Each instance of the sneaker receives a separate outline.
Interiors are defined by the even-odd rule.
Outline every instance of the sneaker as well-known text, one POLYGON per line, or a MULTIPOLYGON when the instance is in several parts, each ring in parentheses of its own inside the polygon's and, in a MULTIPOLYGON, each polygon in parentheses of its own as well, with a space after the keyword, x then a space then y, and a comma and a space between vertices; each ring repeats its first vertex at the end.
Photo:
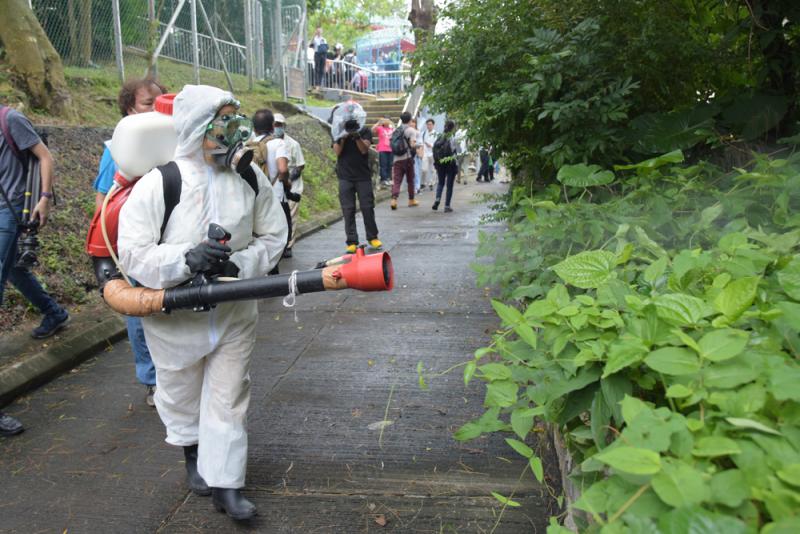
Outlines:
POLYGON ((444 208, 444 212, 447 213, 453 212, 453 209, 451 207, 447 206, 444 208))
POLYGON ((390 206, 392 210, 396 210, 397 208, 397 200, 393 198, 391 201, 390 206))
POLYGON ((374 249, 381 249, 382 247, 382 243, 380 240, 376 238, 369 241, 370 246, 374 249))
POLYGON ((146 392, 145 403, 151 407, 155 407, 154 394, 155 396, 156 386, 154 385, 146 385, 146 392))
POLYGON ((429 184, 429 190, 432 191, 433 191, 434 187, 433 184, 429 184))
POLYGON ((411 207, 415 207, 419 205, 419 202, 415 199, 410 199, 408 203, 408 206, 411 207))
POLYGON ((433 203, 432 208, 433 211, 438 210, 438 209, 440 202, 441 201, 437 200, 433 203))
POLYGON ((350 254, 355 254, 357 250, 357 245, 355 244, 351 244, 346 246, 346 252, 350 254))
POLYGON ((16 435, 24 431, 24 428, 20 421, 13 417, 0 412, 0 435, 5 436, 11 436, 16 435))
POLYGON ((44 339, 53 335, 63 328, 69 322, 69 315, 67 311, 62 308, 59 312, 47 315, 43 319, 39 327, 36 328, 32 331, 31 336, 36 339, 44 339))

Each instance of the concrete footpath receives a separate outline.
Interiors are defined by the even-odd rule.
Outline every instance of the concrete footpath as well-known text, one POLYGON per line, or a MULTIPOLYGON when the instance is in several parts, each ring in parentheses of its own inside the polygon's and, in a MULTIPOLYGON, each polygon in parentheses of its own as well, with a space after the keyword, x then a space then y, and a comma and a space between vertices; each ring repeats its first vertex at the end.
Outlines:
MULTIPOLYGON (((259 334, 251 368, 253 386, 249 417, 249 458, 246 494, 259 508, 257 519, 239 525, 213 510, 209 497, 197 497, 186 490, 182 451, 164 443, 164 429, 155 411, 144 404, 144 388, 135 380, 133 359, 127 339, 108 346, 83 364, 4 408, 27 426, 23 435, 0 440, 0 532, 219 532, 246 531, 271 533, 474 532, 518 533, 543 532, 555 505, 549 490, 538 485, 528 471, 520 478, 526 463, 497 436, 459 444, 451 433, 466 421, 481 414, 485 387, 475 381, 465 388, 460 368, 444 376, 429 377, 471 357, 475 349, 486 344, 497 323, 484 288, 477 288, 470 264, 475 262, 480 216, 488 211, 476 193, 503 191, 503 185, 473 182, 456 186, 453 214, 431 211, 433 192, 422 193, 419 207, 409 209, 403 196, 396 212, 384 202, 376 208, 381 239, 394 260, 397 287, 391 293, 334 292, 299 296, 295 310, 284 309, 280 299, 262 301, 259 334), (503 511, 490 492, 513 496, 522 506, 503 511), (421 360, 429 376, 426 391, 418 386, 417 365, 421 360)), ((343 253, 344 231, 341 221, 296 243, 294 259, 281 262, 281 271, 312 268, 316 262, 343 253)), ((530 444, 545 454, 545 463, 554 466, 547 442, 530 444)), ((501 227, 489 225, 483 229, 496 232, 501 227)))

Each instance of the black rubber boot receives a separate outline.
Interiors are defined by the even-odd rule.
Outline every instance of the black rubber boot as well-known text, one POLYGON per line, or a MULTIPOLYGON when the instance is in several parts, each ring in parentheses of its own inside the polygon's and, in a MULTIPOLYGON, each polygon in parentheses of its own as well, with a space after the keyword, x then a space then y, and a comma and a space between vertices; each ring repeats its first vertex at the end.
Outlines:
POLYGON ((247 520, 258 514, 255 505, 243 496, 240 489, 220 488, 212 488, 212 501, 214 506, 217 511, 227 513, 228 516, 235 520, 247 520))
POLYGON ((198 445, 183 446, 184 452, 187 474, 187 483, 192 492, 201 496, 207 496, 211 494, 211 490, 197 470, 198 450, 198 445))

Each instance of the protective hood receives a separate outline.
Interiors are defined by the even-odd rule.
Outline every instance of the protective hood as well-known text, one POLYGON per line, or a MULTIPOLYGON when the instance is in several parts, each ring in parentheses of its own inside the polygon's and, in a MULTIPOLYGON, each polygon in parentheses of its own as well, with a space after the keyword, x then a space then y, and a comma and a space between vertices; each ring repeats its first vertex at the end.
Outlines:
POLYGON ((226 104, 234 104, 238 109, 239 103, 230 92, 215 87, 203 85, 186 85, 174 99, 173 116, 178 142, 175 157, 186 157, 202 151, 202 141, 208 125, 214 118, 218 110, 226 104))

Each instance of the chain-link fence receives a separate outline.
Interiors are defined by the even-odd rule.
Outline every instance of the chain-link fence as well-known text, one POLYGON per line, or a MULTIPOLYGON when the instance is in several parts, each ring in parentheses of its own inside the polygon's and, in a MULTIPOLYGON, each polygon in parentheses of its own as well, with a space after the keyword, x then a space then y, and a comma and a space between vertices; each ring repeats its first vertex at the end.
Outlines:
POLYGON ((232 85, 237 92, 253 87, 254 80, 272 82, 285 94, 302 97, 305 91, 304 78, 305 61, 306 9, 304 0, 31 0, 32 7, 45 31, 67 66, 118 70, 120 78, 144 76, 150 64, 163 77, 168 73, 180 83, 201 82, 232 85), (292 84, 292 80, 300 80, 301 87, 292 84))

